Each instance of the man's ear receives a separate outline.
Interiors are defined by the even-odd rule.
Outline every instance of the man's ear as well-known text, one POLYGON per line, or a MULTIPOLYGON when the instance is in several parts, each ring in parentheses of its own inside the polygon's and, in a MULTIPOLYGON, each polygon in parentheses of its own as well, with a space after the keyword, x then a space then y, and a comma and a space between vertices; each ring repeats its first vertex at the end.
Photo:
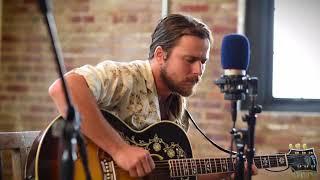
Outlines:
POLYGON ((161 46, 157 46, 154 52, 154 57, 156 61, 160 64, 163 64, 166 58, 167 58, 167 54, 163 49, 161 46))

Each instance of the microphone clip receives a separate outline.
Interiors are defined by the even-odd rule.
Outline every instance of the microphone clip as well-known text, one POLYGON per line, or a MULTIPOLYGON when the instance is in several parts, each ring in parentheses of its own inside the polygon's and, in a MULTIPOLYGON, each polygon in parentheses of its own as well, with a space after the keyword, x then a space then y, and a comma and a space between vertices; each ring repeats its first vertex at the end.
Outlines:
POLYGON ((219 86, 221 92, 224 93, 224 99, 234 101, 241 100, 241 101, 246 99, 247 94, 250 96, 257 96, 258 77, 251 77, 248 75, 222 75, 219 79, 215 81, 215 85, 219 86))
POLYGON ((219 79, 215 81, 215 84, 219 86, 221 92, 224 93, 224 99, 226 100, 230 100, 234 101, 239 100, 245 100, 246 96, 247 88, 247 83, 248 76, 238 75, 222 75, 219 79))

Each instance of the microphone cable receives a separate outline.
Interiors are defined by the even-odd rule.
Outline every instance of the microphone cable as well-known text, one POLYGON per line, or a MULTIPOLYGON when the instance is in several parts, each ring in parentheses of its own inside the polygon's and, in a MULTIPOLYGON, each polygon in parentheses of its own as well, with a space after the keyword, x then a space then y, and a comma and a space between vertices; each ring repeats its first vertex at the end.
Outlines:
MULTIPOLYGON (((221 151, 222 151, 228 154, 228 156, 229 154, 232 160, 232 155, 236 155, 237 153, 238 152, 232 151, 233 143, 234 139, 232 136, 231 149, 231 150, 228 150, 220 146, 213 141, 208 137, 206 135, 197 124, 194 120, 193 118, 187 109, 185 109, 185 111, 187 114, 187 115, 191 121, 192 123, 196 128, 202 135, 207 140, 215 147, 221 151)), ((273 170, 266 168, 264 169, 270 172, 282 172, 287 170, 288 168, 289 170, 289 165, 287 168, 280 170, 273 170)), ((233 127, 235 127, 235 124, 233 124, 233 127)))
POLYGON ((225 149, 214 142, 208 137, 207 136, 200 128, 194 120, 191 115, 186 108, 185 111, 187 114, 187 115, 193 124, 196 128, 202 135, 203 137, 211 143, 211 145, 215 146, 215 147, 221 151, 222 151, 230 155, 233 155, 238 154, 234 151, 232 151, 225 149))

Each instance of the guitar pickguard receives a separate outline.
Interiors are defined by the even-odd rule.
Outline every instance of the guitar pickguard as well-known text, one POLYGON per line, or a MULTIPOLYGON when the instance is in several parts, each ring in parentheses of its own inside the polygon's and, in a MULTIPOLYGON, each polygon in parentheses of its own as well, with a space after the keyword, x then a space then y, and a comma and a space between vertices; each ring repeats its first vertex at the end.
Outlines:
MULTIPOLYGON (((120 135, 128 144, 144 148, 150 153, 154 161, 160 161, 174 159, 183 159, 192 157, 192 153, 190 144, 184 131, 175 124, 171 122, 167 122, 159 123, 155 126, 152 125, 142 131, 136 131, 132 129, 125 124, 120 120, 111 115, 104 113, 104 116, 110 116, 106 118, 113 127, 117 130, 120 135)), ((99 157, 101 164, 102 168, 106 169, 110 168, 112 160, 108 154, 102 151, 99 151, 99 157)), ((170 178, 168 173, 165 178, 160 180, 171 179, 184 180, 195 179, 194 177, 170 178)), ((107 177, 112 176, 109 171, 105 173, 107 177)), ((153 179, 151 176, 145 179, 153 179)))
MULTIPOLYGON (((123 132, 119 132, 119 133, 124 140, 129 144, 141 147, 149 151, 153 160, 158 161, 164 160, 167 159, 181 159, 188 158, 187 154, 182 147, 178 143, 171 141, 167 142, 163 140, 164 139, 160 137, 156 134, 155 133, 153 137, 148 139, 147 141, 143 139, 139 139, 134 135, 130 137, 126 136, 123 132)), ((108 154, 103 151, 99 151, 99 156, 101 167, 103 174, 104 180, 112 179, 116 179, 115 176, 114 171, 111 169, 114 169, 114 165, 113 161, 108 154)), ((189 177, 185 177, 181 178, 174 178, 176 179, 185 180, 189 180, 189 177)), ((153 179, 149 177, 148 179, 153 179)))
POLYGON ((144 140, 139 139, 137 140, 135 136, 131 136, 130 138, 126 136, 122 133, 120 133, 120 134, 126 142, 132 145, 138 146, 143 148, 149 151, 151 155, 153 155, 158 158, 157 160, 171 159, 175 158, 176 159, 186 158, 186 152, 180 147, 179 143, 173 142, 166 142, 156 134, 155 134, 153 138, 148 139, 148 143, 144 140), (166 155, 166 157, 163 156, 166 155))

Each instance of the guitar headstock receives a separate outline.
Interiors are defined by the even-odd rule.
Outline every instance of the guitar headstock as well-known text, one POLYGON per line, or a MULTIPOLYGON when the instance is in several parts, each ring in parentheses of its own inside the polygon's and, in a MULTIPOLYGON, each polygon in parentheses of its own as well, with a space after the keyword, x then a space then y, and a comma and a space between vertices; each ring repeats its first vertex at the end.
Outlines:
POLYGON ((308 175, 317 172, 317 158, 313 148, 306 148, 308 147, 304 144, 302 145, 303 147, 303 149, 300 148, 301 145, 296 143, 295 148, 291 148, 293 147, 290 143, 289 147, 289 151, 287 154, 288 165, 292 170, 293 172, 297 172, 299 171, 305 174, 307 173, 308 175))

